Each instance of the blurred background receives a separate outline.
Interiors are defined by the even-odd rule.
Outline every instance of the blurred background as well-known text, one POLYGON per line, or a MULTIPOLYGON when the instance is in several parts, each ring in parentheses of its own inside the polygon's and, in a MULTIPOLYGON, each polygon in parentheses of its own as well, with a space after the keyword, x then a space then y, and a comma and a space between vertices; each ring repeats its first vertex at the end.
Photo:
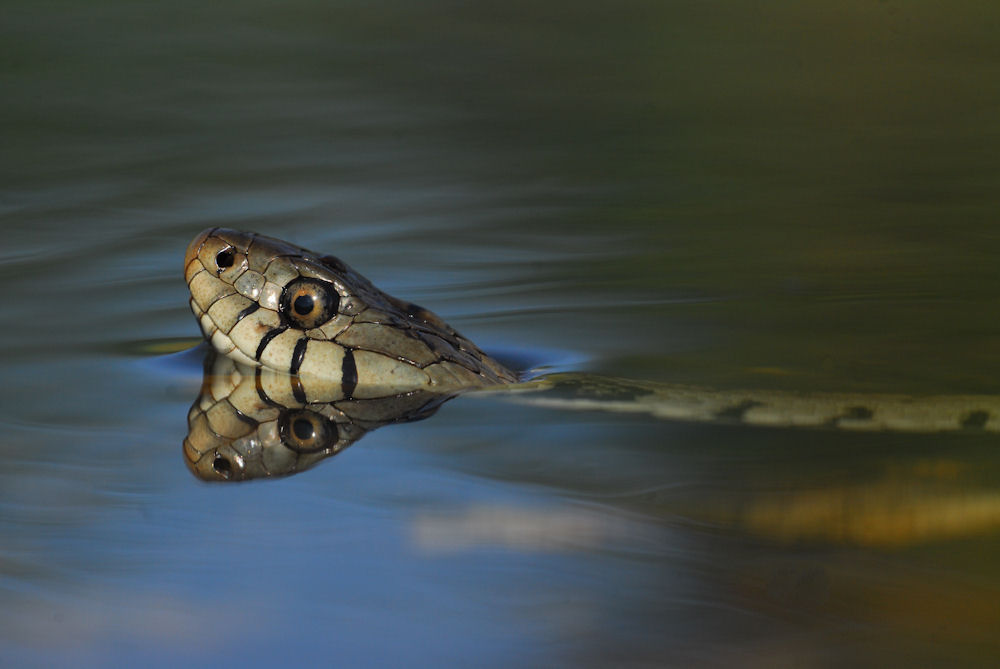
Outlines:
POLYGON ((556 411, 490 398, 459 398, 428 421, 380 429, 343 454, 297 477, 235 485, 208 485, 190 476, 180 455, 188 408, 199 390, 202 351, 162 354, 198 337, 182 276, 182 252, 198 230, 217 225, 253 230, 338 255, 386 290, 435 310, 483 347, 529 368, 711 386, 929 394, 996 393, 1000 364, 996 253, 1000 239, 1000 4, 978 1, 725 2, 264 2, 5 0, 0 16, 0 278, 5 286, 0 341, 0 658, 9 666, 330 662, 345 666, 553 666, 991 664, 1000 654, 1000 490, 996 436, 970 434, 898 435, 681 424, 617 413, 556 411))

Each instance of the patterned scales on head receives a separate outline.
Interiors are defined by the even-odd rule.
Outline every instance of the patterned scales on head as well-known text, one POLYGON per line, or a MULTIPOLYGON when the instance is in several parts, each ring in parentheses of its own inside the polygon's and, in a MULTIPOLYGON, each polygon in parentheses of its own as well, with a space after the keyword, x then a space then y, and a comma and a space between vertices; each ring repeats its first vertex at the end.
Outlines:
POLYGON ((516 374, 496 362, 430 311, 386 294, 338 259, 257 234, 217 228, 201 232, 187 248, 184 273, 191 292, 190 305, 206 338, 217 351, 243 364, 258 366, 293 375, 293 391, 301 402, 316 393, 329 397, 331 384, 338 384, 342 397, 363 399, 422 389, 445 393, 459 389, 516 382, 516 374))

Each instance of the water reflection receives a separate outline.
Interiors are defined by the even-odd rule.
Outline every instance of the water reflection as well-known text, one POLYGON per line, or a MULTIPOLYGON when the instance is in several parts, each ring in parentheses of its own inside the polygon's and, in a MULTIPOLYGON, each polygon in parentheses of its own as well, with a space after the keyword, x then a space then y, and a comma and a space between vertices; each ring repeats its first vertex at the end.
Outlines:
POLYGON ((269 370, 242 365, 211 350, 206 356, 202 388, 188 415, 189 432, 183 443, 185 461, 192 473, 205 481, 234 481, 285 476, 301 472, 342 451, 372 430, 387 424, 414 421, 428 417, 453 396, 414 391, 375 399, 343 399, 340 383, 330 383, 328 389, 317 383, 310 384, 310 403, 296 399, 292 381, 296 378, 269 370))
POLYGON ((771 487, 739 493, 728 502, 715 503, 715 513, 703 507, 696 515, 702 522, 714 516, 718 526, 781 544, 822 544, 842 546, 859 546, 889 550, 947 540, 987 536, 1000 528, 1000 490, 984 476, 984 471, 973 469, 956 460, 941 458, 916 461, 908 466, 887 467, 880 475, 861 483, 845 482, 773 481, 771 487))
MULTIPOLYGON (((657 504, 656 514, 772 542, 894 548, 991 533, 1000 527, 1000 492, 994 488, 988 470, 964 465, 960 459, 926 458, 872 472, 862 481, 800 475, 793 480, 760 472, 726 491, 707 496, 702 491, 680 491, 657 504)), ((311 402, 297 400, 292 376, 243 365, 209 350, 201 390, 188 415, 189 432, 184 441, 184 458, 191 472, 204 481, 237 481, 297 474, 338 453, 382 425, 426 419, 453 396, 417 391, 369 400, 342 400, 339 385, 310 388, 311 402)), ((469 510, 461 514, 429 514, 415 519, 414 532, 418 545, 453 551, 492 545, 540 546, 546 549, 599 545, 618 535, 618 529, 576 512, 545 513, 493 508, 469 510)), ((622 411, 618 403, 609 400, 599 378, 578 376, 575 393, 589 410, 622 411)), ((550 395, 535 397, 538 406, 551 408, 550 395)), ((526 396, 515 393, 511 397, 522 403, 526 396)), ((566 382, 557 390, 566 393, 566 382)))

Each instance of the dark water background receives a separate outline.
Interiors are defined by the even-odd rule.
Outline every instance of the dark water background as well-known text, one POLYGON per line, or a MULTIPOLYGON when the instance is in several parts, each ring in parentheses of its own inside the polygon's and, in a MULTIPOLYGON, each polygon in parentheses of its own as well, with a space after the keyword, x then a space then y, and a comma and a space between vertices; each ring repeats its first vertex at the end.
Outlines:
POLYGON ((382 429, 341 455, 298 477, 239 485, 201 484, 183 466, 180 445, 201 374, 199 354, 154 355, 151 343, 197 335, 181 274, 183 249, 199 229, 219 225, 256 230, 341 256, 385 289, 438 311, 479 344, 561 369, 711 386, 929 393, 999 393, 1000 5, 993 2, 457 2, 90 2, 5 0, 0 11, 0 276, 4 290, 0 336, 0 658, 6 666, 329 663, 338 666, 875 666, 883 663, 992 666, 1000 655, 1000 458, 996 436, 843 433, 680 424, 632 415, 559 411, 482 398, 459 398, 429 421, 382 429))

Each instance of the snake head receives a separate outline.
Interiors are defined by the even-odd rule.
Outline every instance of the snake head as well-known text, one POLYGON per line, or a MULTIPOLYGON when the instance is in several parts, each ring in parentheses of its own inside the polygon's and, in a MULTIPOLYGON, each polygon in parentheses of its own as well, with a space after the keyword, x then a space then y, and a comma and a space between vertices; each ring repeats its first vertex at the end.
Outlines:
POLYGON ((240 363, 279 371, 299 378, 299 399, 309 398, 310 385, 338 382, 345 398, 372 398, 394 394, 402 390, 427 390, 439 392, 516 381, 516 375, 492 359, 430 311, 384 293, 341 260, 266 236, 214 227, 199 234, 187 248, 184 274, 190 290, 190 306, 207 340, 220 353, 240 363))

